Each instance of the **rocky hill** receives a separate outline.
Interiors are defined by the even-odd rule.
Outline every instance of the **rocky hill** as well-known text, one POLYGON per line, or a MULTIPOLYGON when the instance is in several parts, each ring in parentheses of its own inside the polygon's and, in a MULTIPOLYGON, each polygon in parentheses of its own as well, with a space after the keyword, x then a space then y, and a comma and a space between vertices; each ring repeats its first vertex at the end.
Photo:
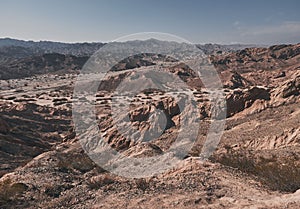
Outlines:
POLYGON ((18 59, 14 59, 0 65, 0 79, 6 80, 7 79, 12 79, 30 77, 35 75, 51 73, 57 73, 55 74, 64 73, 75 73, 79 71, 82 67, 89 57, 78 57, 70 55, 66 55, 54 53, 50 54, 45 54, 18 59))

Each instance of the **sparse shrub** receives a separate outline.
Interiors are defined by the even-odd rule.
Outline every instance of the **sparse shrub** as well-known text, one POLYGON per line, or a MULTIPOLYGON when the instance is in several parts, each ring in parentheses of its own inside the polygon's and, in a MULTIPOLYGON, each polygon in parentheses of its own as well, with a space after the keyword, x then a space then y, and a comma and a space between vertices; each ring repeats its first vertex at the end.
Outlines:
POLYGON ((65 191, 69 189, 73 188, 73 186, 68 184, 69 185, 61 185, 47 184, 49 185, 45 185, 45 191, 43 192, 49 196, 54 198, 58 198, 60 196, 61 192, 65 191))
POLYGON ((97 176, 92 177, 88 182, 89 187, 92 189, 98 189, 106 185, 107 185, 117 182, 117 181, 114 176, 108 173, 107 173, 97 176))
POLYGON ((5 181, 0 182, 0 205, 3 204, 7 203, 9 201, 14 199, 28 189, 28 187, 26 184, 22 183, 14 183, 9 179, 3 180, 5 181))
POLYGON ((285 192, 294 192, 300 188, 300 167, 296 163, 294 159, 285 158, 280 160, 275 157, 271 159, 265 159, 261 157, 259 159, 255 158, 253 153, 246 154, 245 152, 232 151, 220 156, 214 157, 214 161, 220 162, 221 164, 235 168, 237 168, 243 172, 255 175, 263 184, 267 185, 270 189, 285 192))
POLYGON ((149 188, 149 184, 146 179, 142 178, 138 179, 136 179, 135 182, 137 188, 143 191, 144 191, 149 188))
POLYGON ((94 163, 87 155, 83 154, 78 154, 76 155, 66 155, 61 157, 57 165, 59 171, 67 173, 70 172, 78 171, 83 173, 87 172, 91 170, 96 166, 94 163))
POLYGON ((266 183, 271 189, 276 190, 287 192, 294 192, 300 188, 300 168, 295 165, 292 161, 285 162, 287 163, 274 162, 263 164, 259 164, 255 166, 255 168, 254 172, 256 173, 263 178, 263 183, 266 183))

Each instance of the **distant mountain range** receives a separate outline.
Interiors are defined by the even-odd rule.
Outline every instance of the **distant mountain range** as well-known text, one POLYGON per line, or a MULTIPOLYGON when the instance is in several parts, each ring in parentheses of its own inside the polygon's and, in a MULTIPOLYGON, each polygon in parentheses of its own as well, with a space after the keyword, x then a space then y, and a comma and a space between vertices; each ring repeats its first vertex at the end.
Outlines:
POLYGON ((63 43, 59 42, 43 41, 36 42, 32 41, 28 41, 6 38, 0 38, 0 50, 4 47, 10 50, 9 47, 17 47, 20 49, 24 48, 28 50, 28 52, 30 52, 34 54, 47 53, 53 53, 66 54, 78 56, 89 56, 91 55, 105 44, 106 43, 63 43))
POLYGON ((200 49, 206 54, 210 55, 211 54, 221 54, 225 52, 234 52, 240 50, 242 50, 246 48, 261 47, 267 47, 267 45, 248 44, 233 44, 225 45, 217 44, 213 44, 209 43, 211 44, 196 44, 196 46, 200 49))
MULTIPOLYGON (((46 53, 56 53, 68 55, 83 56, 90 56, 96 51, 100 48, 106 44, 104 43, 95 43, 97 42, 91 43, 67 43, 47 41, 41 41, 37 42, 33 41, 27 41, 8 38, 0 38, 0 56, 2 56, 4 52, 8 53, 12 52, 14 57, 22 57, 30 55, 34 55, 46 53)), ((209 54, 219 53, 226 52, 231 52, 239 50, 246 48, 254 47, 258 47, 258 45, 253 45, 247 44, 249 45, 239 44, 223 45, 217 44, 197 44, 196 46, 204 52, 204 53, 209 54)))

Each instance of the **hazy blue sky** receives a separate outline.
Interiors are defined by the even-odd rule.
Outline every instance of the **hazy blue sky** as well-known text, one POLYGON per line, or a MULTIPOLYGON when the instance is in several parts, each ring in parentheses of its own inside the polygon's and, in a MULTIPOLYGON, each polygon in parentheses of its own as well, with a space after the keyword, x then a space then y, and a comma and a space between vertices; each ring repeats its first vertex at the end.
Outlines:
POLYGON ((0 0, 0 37, 9 37, 30 40, 50 40, 67 42, 100 41, 106 42, 128 34, 140 32, 163 32, 177 35, 195 43, 257 43, 261 44, 288 43, 300 42, 300 0, 294 0, 184 0, 117 0, 18 0, 0 0))

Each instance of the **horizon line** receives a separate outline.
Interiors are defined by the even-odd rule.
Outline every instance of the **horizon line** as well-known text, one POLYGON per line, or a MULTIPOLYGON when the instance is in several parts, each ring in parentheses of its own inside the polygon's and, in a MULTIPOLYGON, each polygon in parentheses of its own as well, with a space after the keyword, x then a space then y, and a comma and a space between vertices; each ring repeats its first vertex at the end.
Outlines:
MULTIPOLYGON (((93 40, 89 41, 72 41, 58 40, 40 39, 26 39, 14 37, 10 37, 6 36, 4 37, 0 37, 0 40, 8 39, 13 40, 28 42, 35 42, 33 43, 46 42, 58 43, 69 44, 85 44, 83 43, 92 44, 97 44, 101 43, 104 44, 114 42, 113 40, 109 41, 97 41, 93 40)), ((298 44, 296 43, 282 43, 268 44, 250 43, 236 42, 226 43, 218 42, 220 43, 214 42, 204 42, 200 43, 191 43, 193 44, 206 45, 210 44, 214 45, 245 45, 264 46, 268 46, 282 44, 298 44)), ((157 40, 159 40, 158 38, 157 40)))

